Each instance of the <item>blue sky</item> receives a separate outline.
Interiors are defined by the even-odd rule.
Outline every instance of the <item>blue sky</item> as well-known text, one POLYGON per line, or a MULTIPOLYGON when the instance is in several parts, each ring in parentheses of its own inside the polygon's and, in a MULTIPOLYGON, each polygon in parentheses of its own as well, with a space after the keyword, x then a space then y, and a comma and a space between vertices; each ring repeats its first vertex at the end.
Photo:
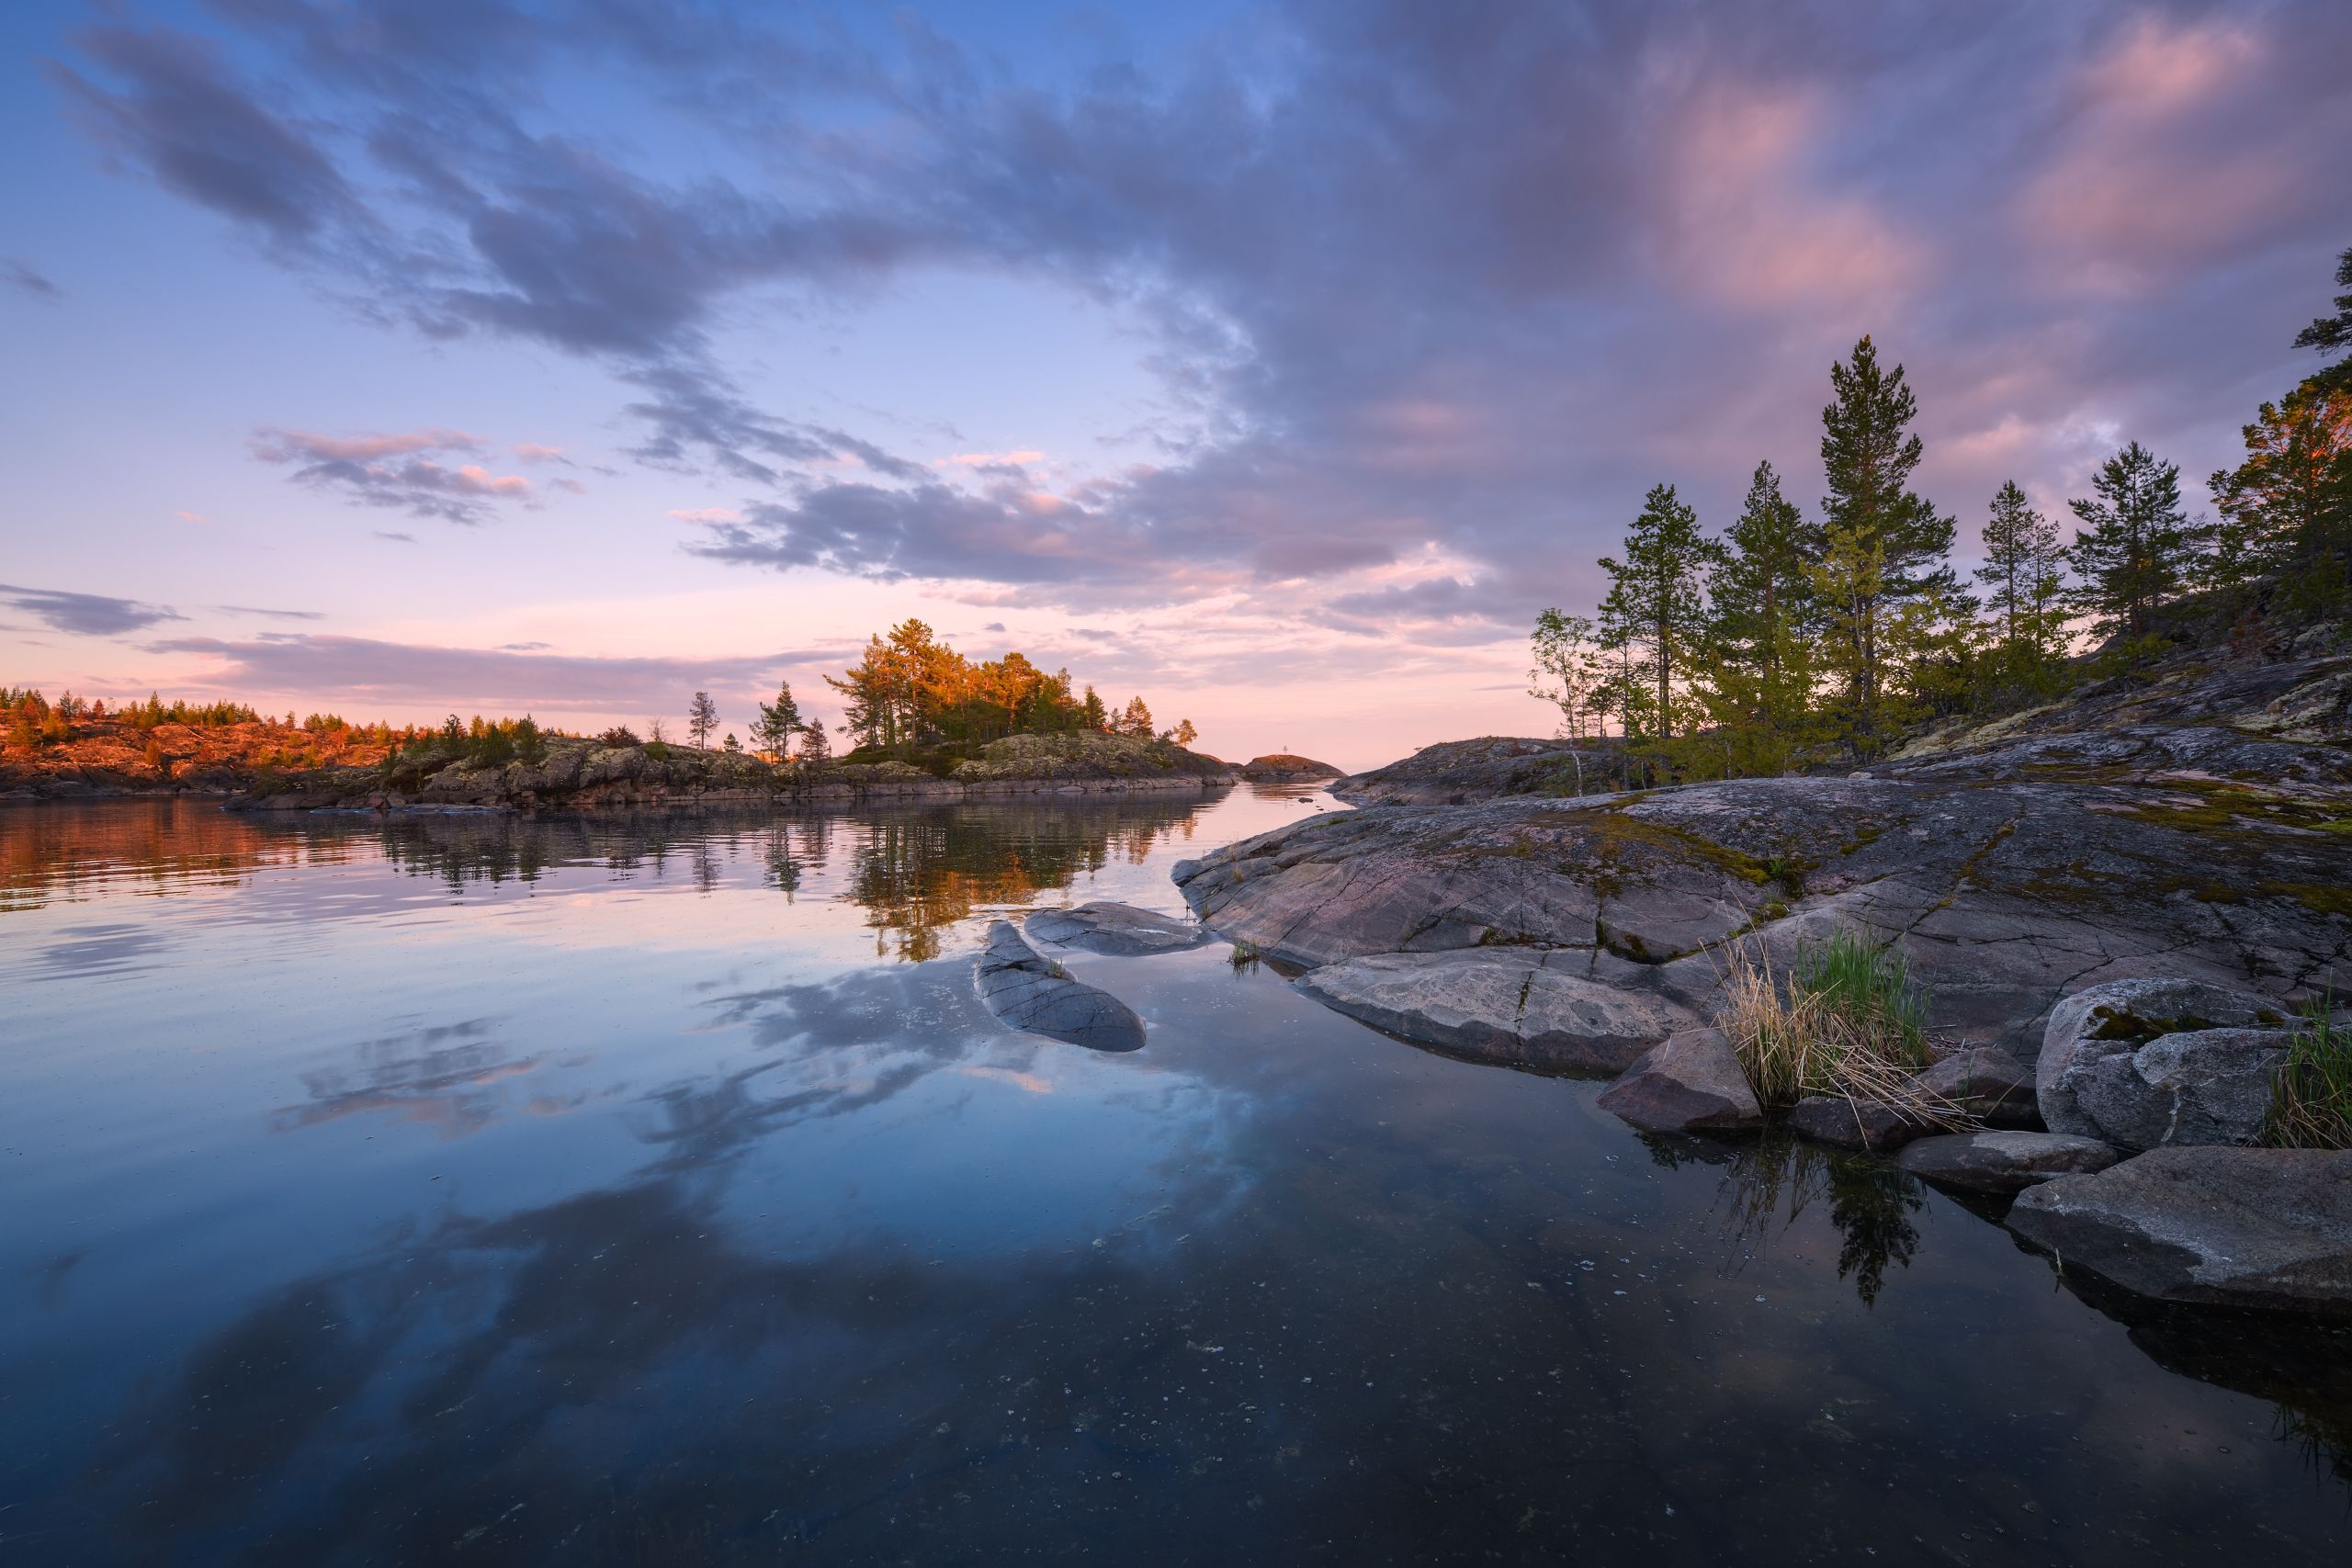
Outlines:
POLYGON ((1720 527, 1763 457, 1814 498, 1826 368, 1865 330, 1910 368, 1928 446, 1923 486, 1971 539, 2002 479, 2058 513, 2108 450, 2134 437, 2200 476, 2227 457, 2239 423, 2307 368, 2289 345, 2352 235, 2352 12, 2338 5, 1635 6, 746 6, 597 0, 129 0, 11 6, 0 17, 0 333, 13 374, 0 391, 0 681, 116 694, 155 689, 394 718, 526 709, 568 727, 675 713, 705 685, 736 723, 780 676, 808 695, 872 630, 917 614, 976 655, 1012 648, 1196 723, 1223 755, 1289 747, 1365 766, 1435 739, 1544 727, 1522 688, 1525 626, 1543 604, 1589 604, 1595 571, 1652 482, 1672 480, 1720 527))

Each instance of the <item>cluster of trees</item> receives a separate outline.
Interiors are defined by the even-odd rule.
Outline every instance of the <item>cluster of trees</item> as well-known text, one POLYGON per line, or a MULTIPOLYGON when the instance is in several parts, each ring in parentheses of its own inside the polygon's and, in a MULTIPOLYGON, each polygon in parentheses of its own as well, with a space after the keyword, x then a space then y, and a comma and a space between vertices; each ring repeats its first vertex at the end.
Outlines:
POLYGON ((469 722, 452 712, 436 729, 409 731, 407 742, 400 750, 387 755, 383 765, 388 773, 427 759, 467 761, 480 765, 502 765, 514 761, 536 761, 544 756, 548 737, 562 732, 543 728, 531 717, 487 719, 477 714, 469 722))
MULTIPOLYGON (((1832 373, 1820 450, 1828 484, 1816 518, 1788 499, 1770 463, 1757 466, 1741 513, 1719 536, 1708 536, 1671 484, 1651 489, 1618 554, 1600 560, 1611 585, 1591 617, 1545 610, 1533 631, 1532 694, 1558 705, 1566 737, 1616 735, 1689 776, 1781 772, 1807 756, 1870 757, 1922 718, 2041 700, 2064 685, 2075 632, 2086 628, 2126 661, 2157 651, 2156 611, 2187 593, 2268 582, 2272 605, 2341 615, 2352 593, 2352 355, 2312 377, 2244 428, 2245 460, 2208 479, 2219 519, 2191 521, 2183 507, 2177 469, 2133 441, 2103 463, 2086 497, 2069 502, 2075 525, 2068 540, 2012 480, 1995 491, 1980 528, 1985 564, 1964 584, 1950 560, 1956 523, 1911 487, 1923 453, 1914 393, 1867 335, 1832 373)), ((2352 347, 2352 292, 2297 341, 2324 349, 2352 347)), ((2352 250, 2336 276, 2352 288, 2352 250)))
POLYGON ((846 707, 840 733, 854 738, 861 750, 901 753, 925 747, 976 744, 1018 733, 1102 732, 1191 743, 1197 734, 1188 719, 1164 733, 1157 730, 1149 708, 1138 695, 1114 715, 1091 684, 1079 694, 1067 669, 1046 673, 1016 650, 987 661, 973 661, 945 644, 922 621, 909 618, 884 636, 872 637, 859 663, 840 677, 826 676, 827 684, 842 694, 846 707))

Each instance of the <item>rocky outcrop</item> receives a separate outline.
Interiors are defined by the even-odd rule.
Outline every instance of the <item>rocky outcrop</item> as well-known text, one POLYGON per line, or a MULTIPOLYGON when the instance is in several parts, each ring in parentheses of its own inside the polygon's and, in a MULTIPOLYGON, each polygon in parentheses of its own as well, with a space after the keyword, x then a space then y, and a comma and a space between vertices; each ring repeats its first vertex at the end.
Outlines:
POLYGON ((1246 780, 1263 783, 1300 782, 1337 778, 1342 773, 1340 769, 1296 754, 1276 753, 1257 757, 1240 767, 1240 775, 1246 780))
POLYGON ((2158 1148, 2096 1174, 2057 1179, 2024 1192, 2006 1222, 2016 1234, 2055 1255, 2064 1269, 2086 1269, 2138 1294, 2173 1301, 2352 1316, 2352 1152, 2209 1147, 2158 1148))
POLYGON ((1619 759, 1613 746, 1605 743, 1488 737, 1427 747, 1402 761, 1339 781, 1331 792, 1354 804, 1459 805, 1518 795, 1568 796, 1604 793, 1615 786, 1619 759))
POLYGON ((1572 956, 1526 949, 1486 949, 1447 953, 1380 954, 1319 968, 1298 981, 1300 988, 1337 1010, 1397 1035, 1484 1061, 1563 1072, 1619 1072, 1662 1037, 1697 1021, 1670 1000, 1598 983, 1578 973, 1572 956))
MULTIPOLYGON (((2069 729, 2054 712, 1964 750, 1923 753, 1851 777, 1747 779, 1584 797, 1523 794, 1448 807, 1345 786, 1373 805, 1295 822, 1176 867, 1176 882, 1205 924, 1274 958, 1307 968, 1376 956, 1527 948, 1544 953, 1540 969, 1710 1017, 1734 945, 1788 972, 1808 945, 1844 927, 1896 943, 1930 997, 1930 1029, 1953 1046, 1994 1047, 2033 1065, 2058 1000, 2109 980, 2170 976, 2250 989, 2275 1004, 2318 990, 2352 991, 2352 756, 2338 693, 2352 659, 2214 676, 2213 690, 2179 686, 2117 715, 2202 722, 2069 729)), ((1392 1029, 1418 1039, 1415 1004, 1394 984, 1380 1001, 1392 1029)), ((1453 748, 1423 772, 1433 777, 1469 766, 1453 748)), ((1449 966, 1431 962, 1397 972, 1440 978, 1449 966)))
POLYGON ((988 942, 975 964, 975 984, 983 1001, 996 1016, 1012 1027, 1094 1050, 1118 1052, 1135 1050, 1144 1043, 1144 1025, 1131 1009, 1102 990, 1074 979, 1032 949, 1010 922, 999 920, 990 927, 988 942))
POLYGON ((1635 1126, 1657 1132, 1736 1132, 1759 1128, 1765 1121, 1762 1109, 1727 1038, 1718 1029, 1697 1028, 1679 1031, 1647 1051, 1596 1100, 1597 1105, 1635 1126))
POLYGON ((1046 908, 1031 912, 1023 923, 1029 938, 1060 946, 1073 946, 1109 955, 1131 956, 1186 950, 1211 941, 1210 933, 1202 926, 1126 905, 1110 902, 1092 902, 1066 908, 1046 908))
POLYGON ((1989 1193, 2014 1193, 2060 1176, 2094 1173, 2113 1165, 2120 1156, 2112 1146, 2094 1139, 2065 1134, 2017 1131, 1991 1131, 1928 1136, 1904 1146, 1898 1159, 1903 1170, 1942 1185, 1989 1193))
POLYGON ((2037 1097, 2044 1122, 2052 1131, 2097 1137, 2132 1150, 2173 1145, 2250 1145, 2257 1140, 2270 1111, 2274 1076, 2290 1035, 2281 1006, 2239 987, 2177 978, 2120 980, 2086 988, 2067 998, 2052 1011, 2037 1068, 2037 1097))

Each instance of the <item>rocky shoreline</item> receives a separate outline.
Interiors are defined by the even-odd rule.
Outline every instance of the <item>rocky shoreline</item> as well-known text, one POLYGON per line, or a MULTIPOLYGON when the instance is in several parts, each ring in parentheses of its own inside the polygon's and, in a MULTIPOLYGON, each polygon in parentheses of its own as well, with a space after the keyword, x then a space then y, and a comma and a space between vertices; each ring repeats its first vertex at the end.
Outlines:
POLYGON ((1744 1135, 1772 1122, 1823 1143, 1900 1157, 1922 1179, 2012 1202, 2010 1229, 2059 1259, 2151 1299, 2352 1317, 2352 1152, 2267 1146, 2278 1066, 2304 1011, 2352 990, 2352 658, 2277 661, 2183 660, 2154 676, 2104 682, 2053 706, 1928 739, 1879 766, 1847 776, 1749 779, 1634 791, 1592 791, 1607 750, 1498 738, 1442 746, 1333 788, 1360 809, 1295 823, 1176 866, 1175 882, 1205 927, 1295 973, 1301 991, 1386 1032, 1442 1052, 1528 1070, 1616 1075, 1600 1104, 1659 1135, 1744 1135), (1735 963, 1789 975, 1809 951, 1841 931, 1899 953, 1929 999, 1930 1060, 1896 1103, 1819 1096, 1776 1113, 1758 1103, 1717 1021, 1735 963))

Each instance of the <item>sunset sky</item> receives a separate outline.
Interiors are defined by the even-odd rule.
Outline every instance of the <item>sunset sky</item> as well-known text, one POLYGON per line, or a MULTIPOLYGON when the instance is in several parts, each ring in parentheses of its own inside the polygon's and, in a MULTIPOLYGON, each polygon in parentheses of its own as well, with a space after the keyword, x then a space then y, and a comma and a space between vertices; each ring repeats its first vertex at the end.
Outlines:
POLYGON ((2352 5, 1845 4, 734 6, 617 0, 252 0, 93 6, 22 0, 0 9, 0 682, 100 694, 213 695, 395 721, 525 711, 570 728, 671 715, 706 686, 734 729, 783 675, 812 707, 868 632, 916 615, 974 657, 1011 649, 1200 727, 1204 749, 1235 758, 1283 747, 1361 768, 1439 739, 1549 729, 1525 686, 1527 625, 1547 603, 1581 610, 1647 486, 1670 480, 1720 529, 1763 457, 1815 509, 1827 367, 1865 331, 1910 369, 1928 446, 1920 488, 1958 520, 1965 556, 2004 478, 2055 513, 2126 438, 2180 463, 2193 511, 2252 410, 2316 365, 2290 342, 2326 305, 2335 257, 2352 238, 2352 5))

